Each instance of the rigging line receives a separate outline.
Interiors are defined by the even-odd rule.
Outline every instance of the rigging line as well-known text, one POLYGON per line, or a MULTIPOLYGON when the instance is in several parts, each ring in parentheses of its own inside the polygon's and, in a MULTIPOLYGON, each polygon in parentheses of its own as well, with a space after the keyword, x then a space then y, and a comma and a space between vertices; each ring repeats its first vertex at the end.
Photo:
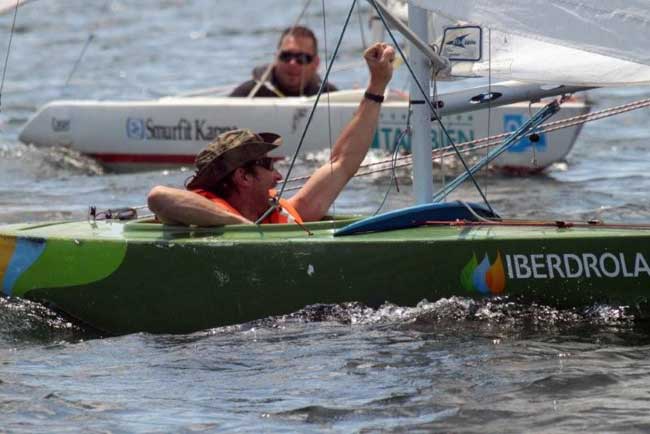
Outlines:
MULTIPOLYGON (((88 48, 95 37, 95 32, 99 26, 99 22, 96 22, 86 40, 82 48, 82 49, 65 81, 61 91, 61 95, 65 93, 73 76, 76 72, 81 62, 85 55, 88 48)), ((109 0, 105 1, 101 10, 101 14, 105 15, 109 9, 109 0)))
POLYGON ((475 211, 467 202, 460 200, 462 201, 458 201, 479 221, 480 221, 488 223, 494 223, 499 221, 501 220, 492 220, 481 216, 477 213, 475 211))
MULTIPOLYGON (((444 156, 441 156, 440 165, 440 169, 441 185, 444 187, 446 183, 446 173, 444 163, 444 156)), ((433 95, 434 101, 438 101, 438 81, 437 77, 434 77, 433 82, 433 95)), ((438 131, 442 138, 442 131, 438 129, 438 131)), ((442 143, 440 143, 439 146, 442 147, 442 143)), ((440 50, 439 53, 440 55, 440 50)), ((433 157, 432 160, 433 162, 433 157)))
MULTIPOLYGON (((387 163, 395 162, 395 168, 404 168, 412 165, 412 155, 407 155, 399 157, 396 156, 370 163, 365 164, 359 167, 363 169, 375 166, 382 166, 378 169, 354 174, 354 177, 367 175, 381 172, 391 170, 391 167, 385 167, 387 163), (404 161, 400 164, 397 164, 398 161, 404 161)), ((479 139, 472 141, 462 143, 457 145, 462 153, 469 153, 477 150, 484 149, 489 146, 493 146, 501 138, 508 136, 510 134, 507 133, 495 136, 489 138, 489 143, 475 146, 470 146, 476 142, 483 142, 487 139, 479 139)), ((451 147, 445 147, 437 148, 432 151, 432 162, 437 158, 443 158, 452 156, 456 156, 451 147)), ((311 176, 303 176, 288 179, 287 183, 293 183, 301 181, 306 181, 311 176)), ((294 189, 293 187, 286 190, 290 191, 294 189)))
MULTIPOLYGON (((259 89, 266 83, 270 75, 273 68, 273 62, 266 67, 264 72, 253 88, 246 97, 250 98, 254 97, 259 89)), ((303 8, 291 27, 296 27, 302 19, 306 12, 312 0, 306 0, 303 8)), ((278 51, 277 49, 275 54, 277 57, 278 51)))
POLYGON ((16 0, 16 6, 14 12, 8 45, 7 51, 5 59, 3 68, 2 79, 0 83, 0 109, 1 107, 1 99, 3 91, 6 75, 9 57, 13 38, 15 32, 16 16, 17 18, 18 9, 20 5, 20 0, 16 0))
POLYGON ((460 152, 458 152, 455 145, 448 132, 441 120, 436 109, 430 99, 427 92, 425 92, 422 85, 416 77, 412 68, 402 50, 399 46, 393 33, 389 27, 382 12, 376 3, 376 0, 367 0, 375 9, 392 40, 395 46, 412 76, 414 82, 418 88, 423 98, 427 103, 435 119, 439 124, 445 135, 448 139, 452 147, 456 150, 456 154, 464 167, 467 174, 481 196, 484 202, 491 212, 494 212, 478 183, 471 173, 467 164, 464 160, 460 152))
MULTIPOLYGON (((536 150, 537 146, 536 145, 536 141, 533 141, 532 137, 532 133, 528 138, 531 145, 532 154, 532 158, 531 163, 535 166, 537 166, 537 159, 536 150)), ((529 113, 529 117, 533 117, 532 111, 532 107, 533 101, 529 101, 528 109, 529 113)))
MULTIPOLYGON (((325 75, 322 80, 317 94, 297 147, 294 153, 284 181, 283 182, 280 191, 276 197, 279 200, 282 196, 286 188, 287 180, 292 172, 299 154, 304 142, 307 132, 312 121, 326 82, 328 81, 332 67, 337 55, 355 7, 357 0, 353 0, 350 10, 349 10, 340 35, 333 53, 332 59, 327 68, 325 75)), ((277 203, 271 205, 267 211, 254 223, 258 224, 262 221, 277 207, 277 203)))
POLYGON ((397 180, 396 165, 398 152, 403 139, 408 135, 410 136, 411 132, 410 121, 411 114, 412 112, 410 102, 409 104, 407 118, 406 122, 406 126, 403 132, 396 138, 393 151, 392 150, 391 165, 390 169, 391 171, 391 179, 389 183, 383 199, 381 203, 373 214, 373 215, 377 215, 384 205, 389 195, 391 188, 394 182, 397 192, 399 192, 399 185, 397 180))
MULTIPOLYGON (((607 108, 596 112, 587 113, 566 118, 551 122, 545 123, 536 130, 537 133, 547 133, 600 119, 613 116, 630 111, 644 108, 650 106, 650 98, 639 100, 614 107, 607 108)), ((477 139, 459 144, 458 147, 467 147, 474 144, 497 141, 513 133, 505 132, 494 136, 477 139)), ((446 150, 452 149, 449 146, 446 150)))
POLYGON ((65 81, 61 92, 62 94, 66 91, 73 76, 76 72, 90 44, 94 38, 94 34, 92 32, 86 40, 82 48, 82 49, 65 81))
MULTIPOLYGON (((331 113, 331 98, 329 90, 326 95, 327 99, 327 109, 328 131, 328 142, 330 153, 330 173, 333 174, 332 153, 332 136, 331 113)), ((323 34, 323 46, 325 57, 325 65, 327 70, 328 64, 328 53, 327 36, 327 32, 325 4, 325 0, 321 0, 322 10, 323 34)), ((336 199, 333 204, 333 214, 336 214, 336 199)))
MULTIPOLYGON (((556 121, 545 123, 538 128, 535 132, 542 133, 549 133, 561 129, 613 116, 622 113, 643 108, 650 106, 650 98, 639 100, 614 107, 603 109, 599 111, 584 114, 562 119, 556 121)), ((493 144, 489 142, 495 142, 512 134, 510 131, 496 135, 477 139, 456 145, 460 148, 468 148, 472 145, 486 142, 480 149, 493 144)), ((452 150, 451 146, 440 148, 433 151, 434 156, 439 151, 447 151, 452 150)), ((376 162, 361 167, 365 167, 377 164, 381 164, 384 162, 376 162)), ((474 147, 467 150, 463 149, 464 152, 471 151, 480 147, 474 147)), ((400 160, 410 159, 410 156, 403 156, 400 160)))
POLYGON ((563 125, 571 126, 605 118, 614 116, 623 113, 643 108, 650 106, 650 97, 649 99, 645 99, 626 104, 592 113, 585 114, 543 125, 542 127, 545 127, 542 132, 548 132, 550 127, 555 127, 551 130, 561 129, 566 127, 563 125), (555 128, 556 124, 561 124, 561 126, 555 128))
MULTIPOLYGON (((467 153, 478 150, 487 148, 489 146, 494 146, 498 137, 503 136, 507 136, 508 134, 496 136, 489 139, 495 139, 495 140, 485 144, 472 147, 466 149, 462 149, 462 152, 467 153)), ((390 170, 393 169, 389 167, 381 167, 374 170, 370 170, 355 174, 356 177, 366 176, 390 170)), ((449 147, 446 152, 433 155, 432 159, 439 157, 443 158, 457 155, 449 147)), ((412 165, 412 161, 407 161, 395 165, 395 169, 407 168, 412 165)), ((389 160, 383 160, 379 162, 375 162, 365 166, 366 167, 373 165, 385 165, 389 160)), ((300 178, 294 178, 289 180, 289 182, 305 181, 309 177, 302 177, 300 178)), ((550 132, 566 127, 562 126, 557 126, 553 128, 539 132, 550 132)), ((301 188, 301 186, 287 188, 287 191, 292 191, 301 188)), ((399 160, 409 160, 409 157, 400 157, 399 160)), ((465 142, 464 144, 459 144, 460 147, 473 142, 465 142)), ((483 138, 481 141, 485 141, 483 138)))
POLYGON ((523 124, 496 148, 489 153, 487 157, 482 159, 475 163, 469 171, 458 176, 446 187, 436 192, 433 198, 433 202, 439 202, 443 200, 466 180, 467 180, 472 173, 480 170, 483 166, 488 164, 508 149, 515 143, 524 136, 536 131, 537 127, 558 111, 560 109, 560 105, 558 101, 554 100, 538 111, 535 116, 523 124))
POLYGON ((538 220, 516 219, 501 219, 503 220, 473 221, 462 220, 450 221, 426 221, 424 225, 437 226, 471 226, 475 227, 486 226, 530 226, 545 227, 568 228, 574 227, 583 228, 593 228, 594 230, 605 229, 636 230, 650 230, 650 225, 645 224, 605 223, 599 220, 582 221, 560 220, 538 220))
MULTIPOLYGON (((354 175, 355 179, 357 177, 367 176, 383 172, 390 171, 388 170, 394 171, 397 169, 407 168, 412 165, 412 161, 407 161, 400 164, 395 164, 395 167, 380 167, 376 169, 360 172, 354 175)), ((287 188, 286 191, 293 191, 298 190, 302 188, 303 184, 287 188)), ((293 182, 303 181, 309 178, 307 177, 301 177, 299 178, 294 178, 288 181, 293 182)), ((443 158, 444 157, 457 156, 453 151, 441 154, 443 158)), ((472 148, 466 151, 467 152, 473 151, 479 149, 484 149, 488 145, 482 145, 476 148, 472 148)), ((387 162, 385 159, 383 162, 377 163, 373 163, 373 165, 384 164, 384 166, 387 162)), ((432 161, 438 157, 436 156, 432 156, 432 161)))
MULTIPOLYGON (((410 167, 412 164, 410 157, 397 157, 395 160, 395 165, 390 167, 384 167, 390 162, 388 159, 368 164, 362 167, 376 166, 380 165, 384 166, 376 169, 356 173, 354 177, 366 176, 391 170, 406 168, 410 167), (408 160, 397 165, 397 160, 405 160, 408 160)), ((440 152, 432 154, 432 161, 437 158, 441 158, 453 156, 456 156, 451 147, 447 148, 448 152, 440 152)), ((467 153, 485 148, 489 145, 486 144, 462 150, 462 152, 467 153)), ((308 176, 293 178, 287 181, 293 183, 295 182, 305 181, 310 177, 308 176)), ((302 184, 297 186, 287 188, 286 191, 294 191, 302 188, 302 184)), ((490 144, 492 147, 494 144, 490 144)))
MULTIPOLYGON (((536 133, 548 133, 562 129, 613 116, 630 111, 644 108, 650 106, 650 99, 645 99, 615 107, 601 110, 601 111, 575 116, 544 124, 537 128, 536 133)), ((492 145, 499 140, 508 136, 513 133, 507 132, 492 136, 478 139, 459 144, 458 146, 463 148, 463 151, 466 152, 492 145), (487 144, 470 147, 472 145, 478 144, 484 142, 487 144)), ((452 148, 448 147, 444 150, 449 150, 452 148)), ((407 160, 408 156, 403 158, 407 160)))
MULTIPOLYGON (((650 98, 647 98, 594 112, 563 119, 548 123, 543 124, 534 131, 538 133, 548 133, 573 126, 617 115, 623 113, 643 108, 650 107, 650 98)), ((491 137, 487 137, 461 143, 457 145, 463 153, 468 153, 477 150, 483 149, 508 136, 513 133, 502 133, 491 137)), ((394 158, 395 162, 400 161, 405 162, 389 167, 380 167, 378 169, 355 173, 354 177, 366 176, 386 171, 409 167, 412 163, 412 157, 409 155, 394 158)), ((455 154, 450 146, 439 148, 432 150, 432 160, 449 156, 454 156, 455 154)), ((360 166, 360 169, 384 165, 393 159, 391 158, 370 163, 360 166)), ((308 180, 310 176, 303 176, 289 179, 285 179, 287 183, 291 183, 308 180)), ((294 191, 300 189, 304 185, 300 185, 287 188, 285 191, 294 191)), ((138 209, 147 207, 145 204, 134 208, 138 209)))
MULTIPOLYGON (((492 100, 492 83, 491 60, 492 53, 491 48, 491 28, 488 27, 488 95, 489 95, 487 111, 487 136, 489 137, 491 134, 491 130, 492 100)), ((488 167, 486 166, 483 172, 483 182, 485 186, 485 194, 488 195, 488 167)), ((486 158, 490 151, 489 145, 486 149, 486 158)))
POLYGON ((403 138, 401 138, 399 140, 396 144, 392 157, 391 164, 391 168, 393 179, 395 183, 396 191, 399 192, 399 187, 397 179, 396 168, 397 163, 398 159, 398 153, 399 147, 404 137, 409 137, 409 143, 412 132, 411 123, 412 107, 410 102, 409 102, 407 114, 406 125, 405 130, 402 134, 403 138))
POLYGON ((367 40, 366 39, 364 29, 362 13, 361 9, 361 5, 360 2, 357 6, 357 12, 359 23, 359 27, 362 46, 364 51, 368 48, 367 40))
MULTIPOLYGON (((473 165, 469 173, 465 172, 458 176, 448 185, 441 189, 434 195, 433 200, 435 202, 441 201, 466 180, 468 179, 470 175, 481 169, 484 165, 489 163, 510 147, 515 141, 528 134, 535 131, 538 125, 539 125, 559 110, 559 102, 553 101, 537 112, 535 116, 525 123, 518 129, 506 138, 505 141, 489 154, 478 162, 473 165)), ((459 150, 454 149, 457 155, 459 150)))
MULTIPOLYGON (((614 107, 612 107, 595 112, 575 116, 543 124, 535 131, 538 133, 547 133, 597 120, 650 106, 650 98, 648 98, 614 107)), ((489 147, 513 133, 507 132, 488 137, 481 138, 457 144, 457 147, 464 153, 468 153, 489 147)), ((442 158, 455 155, 451 146, 435 148, 432 152, 432 159, 438 158, 442 158)), ((395 158, 395 161, 404 161, 404 163, 396 165, 395 168, 402 168, 409 167, 412 163, 412 155, 407 155, 395 158)), ((384 166, 393 159, 389 158, 378 161, 362 165, 359 169, 365 169, 374 166, 384 166)), ((391 168, 382 167, 378 169, 359 173, 354 176, 364 176, 384 171, 391 170, 391 168)), ((305 176, 287 179, 287 183, 292 183, 307 180, 310 176, 305 176)), ((290 191, 297 188, 293 187, 288 189, 290 191)))

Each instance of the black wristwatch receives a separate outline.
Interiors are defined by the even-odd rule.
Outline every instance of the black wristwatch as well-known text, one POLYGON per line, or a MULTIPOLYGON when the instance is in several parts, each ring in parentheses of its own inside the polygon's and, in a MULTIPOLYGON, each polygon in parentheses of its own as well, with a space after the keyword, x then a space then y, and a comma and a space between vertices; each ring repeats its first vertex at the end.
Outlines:
POLYGON ((384 100, 384 96, 371 93, 370 93, 366 91, 364 94, 364 98, 365 98, 378 103, 382 103, 384 100))

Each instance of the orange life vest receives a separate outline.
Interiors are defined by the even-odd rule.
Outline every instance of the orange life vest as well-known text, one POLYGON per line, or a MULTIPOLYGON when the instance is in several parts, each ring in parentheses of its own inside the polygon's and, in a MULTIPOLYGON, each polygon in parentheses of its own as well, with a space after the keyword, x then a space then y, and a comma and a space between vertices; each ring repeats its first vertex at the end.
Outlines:
MULTIPOLYGON (((293 222, 301 224, 304 222, 303 221, 296 209, 285 199, 279 199, 279 207, 273 210, 262 222, 264 224, 281 224, 293 222)), ((240 212, 224 199, 208 191, 201 189, 193 189, 192 191, 208 199, 230 213, 243 217, 240 212)), ((277 196, 276 190, 269 190, 269 197, 273 198, 277 196)))

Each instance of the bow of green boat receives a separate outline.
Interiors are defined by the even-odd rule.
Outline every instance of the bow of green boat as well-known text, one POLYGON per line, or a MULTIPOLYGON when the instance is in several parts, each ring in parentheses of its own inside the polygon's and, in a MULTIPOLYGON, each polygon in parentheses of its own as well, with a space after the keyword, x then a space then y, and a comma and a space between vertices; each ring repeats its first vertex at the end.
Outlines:
POLYGON ((193 228, 162 225, 149 220, 80 222, 8 225, 0 227, 0 279, 4 295, 38 300, 107 333, 124 333, 138 331, 163 332, 187 332, 289 313, 311 304, 356 301, 375 306, 388 301, 402 305, 416 305, 420 300, 454 296, 509 296, 564 307, 579 307, 601 302, 642 308, 650 291, 650 231, 644 228, 594 226, 574 227, 553 224, 521 225, 452 222, 335 237, 336 232, 358 220, 353 218, 297 225, 230 226, 214 228, 193 228))

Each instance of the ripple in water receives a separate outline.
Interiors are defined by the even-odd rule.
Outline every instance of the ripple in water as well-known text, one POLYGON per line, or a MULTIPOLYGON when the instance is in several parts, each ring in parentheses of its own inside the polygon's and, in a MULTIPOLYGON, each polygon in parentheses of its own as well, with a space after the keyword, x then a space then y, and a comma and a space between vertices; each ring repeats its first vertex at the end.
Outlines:
POLYGON ((12 171, 22 177, 42 179, 47 178, 56 178, 60 176, 81 175, 104 175, 104 168, 95 160, 76 151, 63 147, 48 147, 42 148, 31 145, 16 144, 11 146, 7 145, 0 146, 0 157, 2 161, 0 165, 4 170, 1 179, 7 176, 13 176, 12 171))
POLYGON ((414 307, 406 307, 388 303, 374 309, 358 302, 335 304, 314 304, 287 315, 266 318, 243 324, 212 329, 209 334, 219 334, 263 328, 281 328, 291 324, 319 322, 332 322, 357 326, 375 325, 380 326, 395 326, 419 329, 446 326, 454 327, 461 324, 465 327, 473 324, 477 326, 498 326, 501 330, 547 332, 555 329, 581 326, 604 327, 615 327, 620 330, 645 325, 638 321, 623 307, 616 307, 605 305, 595 305, 582 309, 559 309, 545 305, 517 303, 504 298, 496 298, 479 300, 460 297, 450 297, 431 302, 424 300, 414 307))
MULTIPOLYGON (((361 327, 365 326, 394 327, 424 331, 431 328, 440 329, 458 327, 497 328, 501 331, 510 331, 514 334, 529 333, 546 333, 555 330, 579 327, 614 327, 619 331, 642 327, 646 324, 638 321, 622 307, 595 305, 585 309, 562 310, 543 305, 515 303, 503 298, 478 300, 460 297, 450 297, 431 302, 424 300, 414 307, 408 307, 387 303, 377 308, 372 308, 357 302, 334 304, 315 304, 286 315, 265 318, 242 324, 220 327, 197 333, 201 335, 226 335, 258 329, 275 329, 297 324, 329 322, 361 327)), ((49 341, 58 339, 71 340, 101 337, 97 332, 36 302, 18 298, 0 297, 0 327, 3 331, 0 338, 17 342, 24 341, 49 341)))
POLYGON ((0 333, 0 340, 15 344, 38 343, 44 343, 61 340, 70 341, 75 341, 85 337, 94 336, 87 330, 39 303, 30 301, 25 299, 0 297, 0 333))

